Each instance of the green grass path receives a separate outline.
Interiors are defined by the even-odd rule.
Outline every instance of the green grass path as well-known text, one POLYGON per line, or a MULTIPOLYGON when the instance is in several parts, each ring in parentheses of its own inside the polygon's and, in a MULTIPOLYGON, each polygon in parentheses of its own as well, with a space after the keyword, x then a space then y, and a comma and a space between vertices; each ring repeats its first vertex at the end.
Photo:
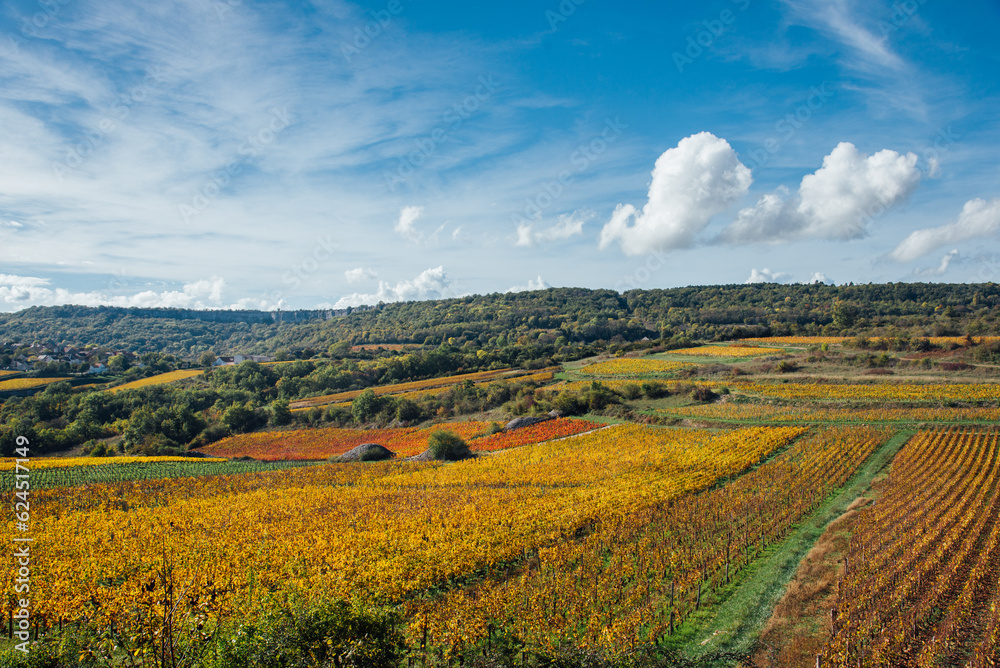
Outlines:
POLYGON ((718 605, 695 615, 680 629, 673 645, 689 658, 696 660, 710 653, 747 652, 759 636, 801 562, 831 522, 841 516, 855 499, 865 494, 877 474, 888 465, 902 446, 916 432, 907 430, 898 432, 870 457, 847 485, 836 492, 810 517, 798 524, 786 538, 767 549, 764 555, 743 571, 737 581, 722 592, 729 597, 718 605))

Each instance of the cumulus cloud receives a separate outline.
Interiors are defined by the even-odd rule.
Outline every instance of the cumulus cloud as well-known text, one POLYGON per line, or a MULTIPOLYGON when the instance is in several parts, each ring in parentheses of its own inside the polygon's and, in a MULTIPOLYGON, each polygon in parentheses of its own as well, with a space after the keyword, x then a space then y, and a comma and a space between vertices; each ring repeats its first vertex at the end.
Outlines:
POLYGON ((507 291, 509 293, 513 293, 529 291, 544 290, 552 287, 540 275, 535 279, 530 279, 524 287, 519 285, 510 287, 507 291))
POLYGON ((863 154, 850 142, 841 142, 823 161, 822 167, 814 173, 804 176, 794 198, 785 187, 760 198, 756 204, 740 211, 735 219, 718 238, 721 243, 737 244, 786 241, 809 238, 848 240, 865 236, 873 219, 907 200, 919 184, 922 175, 917 166, 917 156, 912 153, 903 155, 891 150, 882 150, 870 156, 863 154))
POLYGON ((344 271, 347 282, 352 284, 362 282, 366 280, 372 280, 377 277, 377 273, 373 269, 360 267, 344 271))
POLYGON ((382 302, 388 303, 393 302, 440 299, 452 296, 452 288, 443 266, 439 266, 425 270, 412 280, 404 280, 393 285, 380 280, 377 292, 368 294, 356 293, 342 297, 334 304, 334 308, 345 308, 349 306, 372 305, 382 302))
POLYGON ((394 228, 395 232, 408 240, 415 242, 421 242, 423 239, 423 233, 415 227, 415 222, 423 215, 424 209, 420 206, 407 206, 402 209, 398 220, 394 228))
POLYGON ((559 241, 563 241, 577 235, 581 235, 584 224, 595 216, 592 212, 582 212, 578 211, 571 214, 560 215, 559 220, 556 224, 537 231, 532 224, 522 223, 517 227, 517 240, 515 245, 524 247, 528 247, 543 243, 559 241))
POLYGON ((834 281, 830 280, 824 273, 820 272, 814 272, 810 277, 806 284, 834 284, 834 281))
POLYGON ((159 307, 194 309, 224 308, 221 302, 225 288, 225 280, 217 277, 184 284, 181 290, 163 291, 143 291, 130 295, 110 295, 97 291, 79 292, 51 286, 51 280, 37 277, 0 274, 0 306, 7 310, 18 310, 30 305, 41 305, 46 306, 71 304, 84 306, 159 307))
POLYGON ((786 279, 789 275, 783 272, 773 272, 766 267, 760 270, 753 268, 750 275, 745 282, 745 284, 770 283, 776 283, 786 279))
POLYGON ((941 276, 945 274, 953 260, 959 259, 959 250, 953 249, 942 257, 939 266, 915 270, 914 274, 918 276, 941 276))
POLYGON ((995 236, 1000 230, 1000 198, 988 201, 977 198, 966 203, 956 221, 939 227, 916 230, 900 243, 889 255, 891 259, 901 262, 908 262, 948 245, 974 238, 995 236))
POLYGON ((640 213, 632 204, 620 204, 602 230, 599 247, 604 250, 617 240, 626 255, 637 255, 654 251, 693 247, 696 238, 714 216, 726 210, 747 192, 752 182, 750 169, 743 165, 728 142, 707 131, 682 139, 677 146, 663 153, 656 161, 646 204, 640 213))

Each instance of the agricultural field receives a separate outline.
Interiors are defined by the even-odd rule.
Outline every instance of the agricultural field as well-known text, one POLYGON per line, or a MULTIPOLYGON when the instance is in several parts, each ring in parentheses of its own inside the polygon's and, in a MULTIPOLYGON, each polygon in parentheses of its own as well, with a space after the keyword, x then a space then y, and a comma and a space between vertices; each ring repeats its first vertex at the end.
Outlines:
POLYGON ((701 357, 738 358, 784 354, 785 350, 781 348, 762 347, 746 345, 708 345, 699 347, 670 350, 667 354, 672 355, 681 355, 701 357))
POLYGON ((602 425, 583 420, 561 419, 543 422, 511 432, 489 434, 491 423, 478 421, 450 422, 424 428, 352 429, 333 428, 267 432, 236 436, 221 440, 202 449, 205 454, 220 457, 249 457, 263 461, 321 460, 340 455, 364 443, 376 443, 389 449, 398 457, 416 456, 426 450, 430 434, 445 429, 456 434, 468 442, 472 451, 495 451, 572 435, 598 428, 602 425))
POLYGON ((578 372, 584 375, 597 376, 632 377, 653 376, 672 373, 692 366, 691 364, 682 362, 674 362, 656 359, 642 359, 628 358, 603 361, 590 364, 582 367, 578 372))
POLYGON ((203 375, 204 370, 200 369, 190 369, 186 370, 179 370, 148 377, 111 388, 107 391, 116 392, 150 386, 160 385, 203 375))
POLYGON ((207 485, 204 492, 178 481, 178 496, 171 498, 169 480, 153 506, 127 483, 106 485, 103 492, 116 503, 78 512, 47 506, 44 491, 35 499, 33 529, 37 544, 38 615, 53 620, 86 616, 122 627, 145 623, 138 613, 166 594, 153 583, 165 554, 169 554, 176 579, 187 583, 188 595, 178 605, 189 615, 198 611, 188 602, 212 599, 211 613, 225 615, 261 604, 260 593, 271 588, 316 590, 343 597, 362 589, 383 601, 405 601, 428 589, 567 538, 595 521, 615 523, 626 514, 705 488, 716 481, 739 474, 805 432, 797 427, 752 428, 721 434, 632 426, 617 427, 448 465, 387 462, 370 466, 328 465, 287 471, 282 478, 267 477, 275 488, 261 488, 250 482, 254 476, 230 477, 231 486, 207 485), (87 554, 87 572, 70 567, 87 554))
MULTIPOLYGON (((260 648, 274 628, 309 628, 313 606, 326 601, 391 620, 401 651, 386 668, 525 666, 784 668, 794 666, 995 666, 1000 636, 1000 431, 1000 372, 972 364, 973 347, 941 340, 932 353, 956 360, 955 367, 907 360, 908 351, 860 351, 844 337, 779 337, 739 344, 610 351, 535 370, 509 368, 372 386, 378 408, 359 419, 361 389, 281 402, 277 383, 260 399, 247 390, 266 376, 250 367, 225 390, 241 402, 246 423, 223 420, 189 448, 213 457, 36 457, 29 459, 34 633, 56 637, 58 628, 86 629, 90 664, 161 666, 167 649, 202 658, 192 666, 256 665, 212 663, 241 643, 260 648), (822 585, 809 590, 810 560, 845 516, 851 519, 842 551, 828 550, 822 585), (801 617, 785 648, 760 644, 780 604, 801 617), (447 431, 470 448, 461 461, 428 460, 429 447, 447 431), (373 442, 395 455, 386 461, 342 462, 341 454, 373 442), (532 415, 546 420, 509 431, 502 428, 512 417, 532 415), (420 418, 399 417, 417 405, 420 418)), ((186 391, 208 417, 235 412, 207 388, 169 388, 170 373, 144 380, 165 394, 186 391)), ((65 425, 132 396, 98 392, 99 400, 73 395, 65 425)), ((120 417, 87 436, 116 446, 130 436, 120 417)), ((17 461, 0 460, 0 491, 16 494, 17 461)), ((371 639, 362 633, 332 664, 353 667, 348 658, 371 639)), ((4 519, 8 540, 22 534, 15 513, 4 519)), ((15 563, 0 564, 0 578, 15 578, 15 563)), ((366 369, 365 373, 392 360, 364 358, 366 369)), ((0 614, 10 615, 14 602, 0 596, 0 614)), ((133 407, 151 421, 156 407, 133 407)), ((35 434, 59 423, 38 420, 35 434)))
MULTIPOLYGON (((480 372, 408 382, 370 388, 378 395, 390 395, 447 387, 468 382, 476 383, 494 380, 501 378, 514 377, 522 375, 511 369, 480 372)), ((363 390, 354 390, 315 397, 291 403, 292 410, 327 405, 352 400, 361 394, 363 390)))
POLYGON ((0 380, 0 392, 31 389, 42 387, 54 383, 70 380, 70 378, 62 377, 56 377, 54 378, 16 378, 5 380, 0 380))
POLYGON ((898 455, 877 504, 862 513, 845 558, 846 572, 839 586, 838 603, 833 615, 833 634, 824 652, 825 666, 928 666, 957 665, 977 668, 995 665, 1000 652, 1000 444, 996 430, 951 429, 920 432, 898 455))
MULTIPOLYGON (((71 488, 95 484, 179 478, 196 478, 201 479, 212 476, 234 475, 286 469, 309 465, 311 462, 289 460, 273 462, 249 461, 230 461, 223 459, 152 457, 148 458, 135 458, 121 457, 109 459, 67 459, 73 463, 48 464, 56 460, 39 460, 32 462, 29 470, 32 489, 71 488)), ((0 492, 14 492, 16 482, 12 467, 4 468, 0 483, 0 492)))

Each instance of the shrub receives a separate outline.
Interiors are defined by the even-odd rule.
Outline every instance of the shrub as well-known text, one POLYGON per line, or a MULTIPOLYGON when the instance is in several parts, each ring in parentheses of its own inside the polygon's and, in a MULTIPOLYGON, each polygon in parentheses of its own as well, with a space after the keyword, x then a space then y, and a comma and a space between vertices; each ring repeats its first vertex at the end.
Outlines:
POLYGON ((327 666, 378 668, 395 668, 403 658, 404 642, 398 628, 399 621, 395 612, 339 601, 322 601, 316 604, 291 606, 283 610, 276 610, 256 619, 225 629, 217 638, 205 668, 241 668, 248 666, 260 668, 327 666))
POLYGON ((622 396, 629 400, 634 400, 639 398, 642 394, 641 387, 635 383, 628 383, 623 385, 621 389, 622 396))
POLYGON ((717 399, 718 395, 706 386, 698 386, 691 392, 691 396, 695 401, 704 402, 711 402, 717 399))
POLYGON ((669 393, 668 388, 662 383, 655 381, 646 381, 641 384, 641 389, 643 393, 647 398, 652 399, 663 397, 669 393))
POLYGON ((454 461, 467 458, 471 456, 471 452, 468 446, 463 439, 453 432, 444 429, 433 432, 430 436, 428 440, 429 449, 434 459, 448 461, 454 461))

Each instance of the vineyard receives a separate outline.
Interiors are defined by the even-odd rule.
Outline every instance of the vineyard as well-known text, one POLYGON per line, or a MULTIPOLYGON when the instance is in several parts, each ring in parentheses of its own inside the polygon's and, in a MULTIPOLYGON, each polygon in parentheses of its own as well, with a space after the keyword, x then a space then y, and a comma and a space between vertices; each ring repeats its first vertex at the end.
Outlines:
MULTIPOLYGON (((524 375, 510 369, 498 370, 472 373, 382 386, 370 388, 378 395, 393 395, 429 389, 443 388, 468 382, 477 383, 504 378, 512 378, 517 376, 524 375)), ((291 403, 291 409, 301 409, 348 401, 360 395, 364 390, 354 390, 309 398, 291 403)), ((551 378, 550 372, 547 378, 551 378)))
POLYGON ((231 437, 202 448, 202 452, 219 457, 250 457, 264 461, 303 460, 319 460, 340 455, 364 443, 376 443, 385 447, 400 457, 416 456, 426 450, 429 437, 435 431, 446 429, 468 441, 472 451, 495 451, 572 435, 592 430, 601 426, 584 420, 562 419, 547 421, 511 432, 502 432, 487 436, 491 424, 486 422, 451 422, 423 428, 355 429, 327 428, 253 433, 231 437))
POLYGON ((189 370, 180 370, 159 374, 113 387, 108 390, 111 392, 116 392, 120 391, 170 383, 202 375, 204 371, 200 369, 193 369, 189 370))
POLYGON ((53 383, 70 380, 69 378, 61 377, 53 378, 16 378, 5 380, 0 380, 0 392, 19 390, 32 389, 45 386, 53 383))
POLYGON ((260 593, 277 588, 312 590, 343 597, 361 589, 384 601, 406 601, 433 587, 568 540, 594 522, 616 525, 632 513, 671 501, 744 471, 804 432, 800 427, 775 427, 740 430, 719 435, 633 426, 622 426, 451 465, 388 463, 365 466, 329 465, 284 471, 279 479, 268 473, 214 478, 155 482, 160 491, 152 495, 143 483, 116 483, 90 489, 91 505, 76 511, 52 502, 66 497, 60 490, 40 491, 32 507, 37 550, 38 614, 52 620, 86 617, 109 624, 141 626, 146 618, 136 611, 152 610, 165 594, 155 575, 168 554, 175 575, 190 594, 177 604, 189 615, 198 611, 187 602, 212 600, 211 613, 225 616, 263 604, 260 593), (73 567, 86 554, 86 570, 73 567))
POLYGON ((619 376, 634 377, 672 373, 693 366, 689 363, 652 359, 618 359, 594 363, 584 366, 578 372, 585 375, 604 376, 619 376))
MULTIPOLYGON (((93 484, 165 479, 170 478, 201 478, 209 476, 236 475, 308 466, 310 462, 291 461, 269 462, 166 458, 145 458, 127 462, 118 461, 133 458, 117 458, 109 461, 95 460, 86 461, 82 464, 71 464, 59 466, 45 466, 49 460, 40 460, 31 464, 31 489, 44 489, 60 487, 76 487, 93 484)), ((9 492, 15 490, 15 481, 9 473, 0 477, 0 491, 9 492)))
POLYGON ((921 432, 897 455, 879 503, 865 512, 854 533, 833 619, 833 637, 825 651, 826 666, 964 666, 971 668, 994 666, 1000 653, 1000 616, 1000 468, 1000 444, 996 431, 954 429, 921 432))
MULTIPOLYGON (((32 618, 36 635, 68 626, 117 642, 118 665, 158 666, 147 651, 168 636, 185 639, 188 648, 209 647, 220 628, 242 633, 297 602, 342 601, 392 611, 405 653, 393 668, 476 668, 742 666, 761 659, 762 610, 734 613, 743 591, 780 595, 836 518, 855 518, 827 569, 825 596, 801 605, 812 616, 795 628, 811 635, 808 667, 996 667, 1000 640, 1000 436, 1000 371, 976 370, 955 374, 915 364, 897 378, 865 373, 867 360, 843 337, 779 337, 738 344, 610 352, 535 370, 506 368, 371 387, 392 412, 364 419, 357 390, 295 400, 280 422, 274 391, 264 400, 244 388, 232 393, 260 420, 248 426, 217 422, 230 406, 212 394, 199 417, 217 421, 187 446, 199 457, 75 457, 83 448, 30 459, 32 618), (461 438, 476 456, 456 462, 424 460, 443 429, 461 438), (363 444, 383 445, 393 456, 380 462, 344 462, 340 456, 363 444), (419 404, 419 418, 400 417, 393 402, 405 398, 419 404), (129 638, 147 648, 129 658, 122 649, 129 638), (701 664, 718 647, 740 650, 701 664), (655 656, 658 663, 640 665, 638 656, 655 656), (509 424, 520 415, 542 419, 509 424)), ((65 400, 75 408, 59 423, 41 402, 34 433, 69 425, 113 402, 137 397, 69 388, 65 400)), ((108 420, 90 443, 130 454, 124 420, 108 420)), ((161 374, 112 389, 161 385, 202 373, 194 370, 161 374)), ((15 460, 0 459, 0 491, 16 495, 15 460)), ((371 343, 362 360, 347 360, 363 372, 388 363, 371 343)), ((24 531, 10 512, 3 520, 8 540, 24 531)), ((0 577, 11 582, 18 566, 10 559, 0 562, 0 577)), ((173 388, 200 401, 212 388, 173 388)), ((12 597, 0 597, 0 611, 12 625, 12 597)))
POLYGON ((785 350, 778 348, 772 348, 743 345, 708 345, 692 348, 677 349, 669 351, 669 355, 681 355, 705 357, 734 358, 739 358, 783 354, 785 350))

